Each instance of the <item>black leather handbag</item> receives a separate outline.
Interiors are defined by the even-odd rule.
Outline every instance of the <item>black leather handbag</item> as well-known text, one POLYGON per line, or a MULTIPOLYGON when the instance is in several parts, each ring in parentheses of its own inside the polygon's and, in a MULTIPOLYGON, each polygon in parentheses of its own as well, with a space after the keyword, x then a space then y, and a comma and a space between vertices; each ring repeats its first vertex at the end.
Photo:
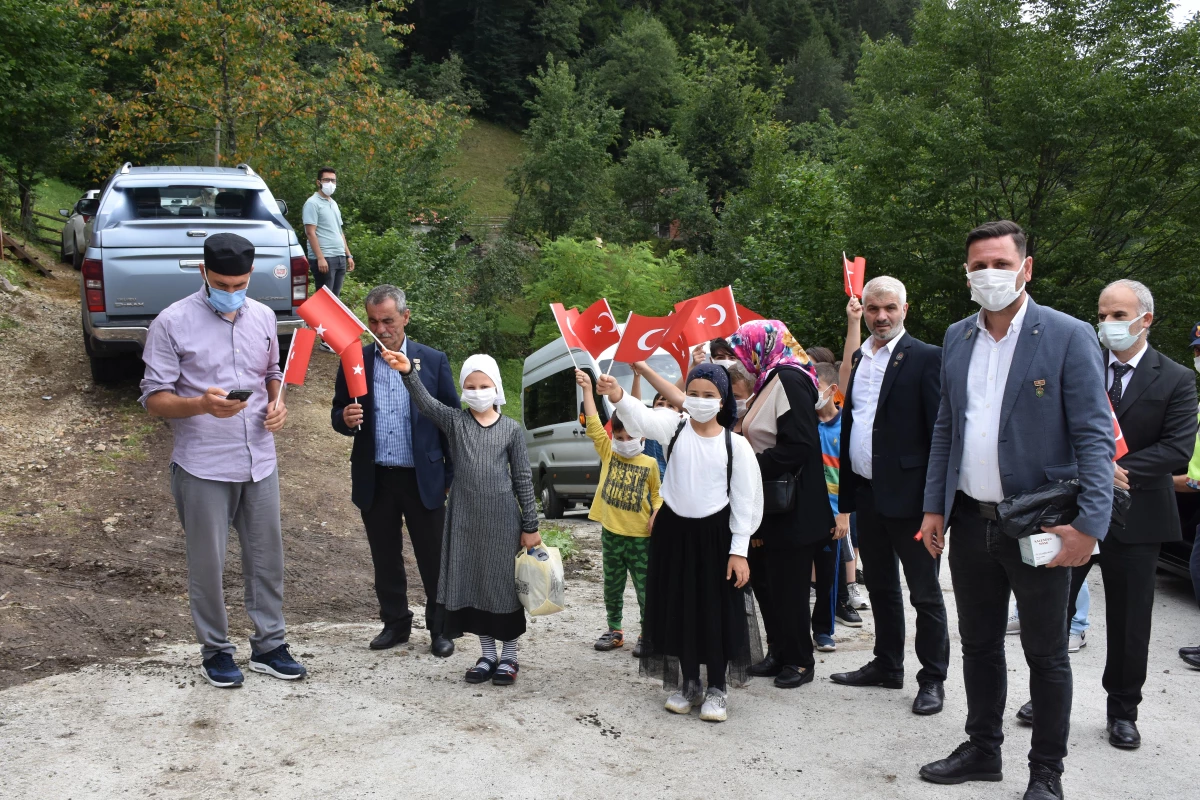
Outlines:
POLYGON ((764 514, 777 514, 791 512, 795 506, 796 485, 801 470, 794 474, 786 473, 780 477, 763 480, 764 514))

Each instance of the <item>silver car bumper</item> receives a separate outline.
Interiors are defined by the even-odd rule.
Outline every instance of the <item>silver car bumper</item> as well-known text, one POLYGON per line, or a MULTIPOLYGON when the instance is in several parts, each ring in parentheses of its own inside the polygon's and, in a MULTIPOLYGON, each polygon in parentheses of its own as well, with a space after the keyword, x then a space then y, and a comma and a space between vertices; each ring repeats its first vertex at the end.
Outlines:
MULTIPOLYGON (((96 327, 91 324, 90 315, 85 314, 86 326, 89 334, 99 341, 112 342, 135 342, 144 348, 149 327, 96 327)), ((278 320, 277 325, 277 336, 291 335, 305 324, 300 320, 278 320)))

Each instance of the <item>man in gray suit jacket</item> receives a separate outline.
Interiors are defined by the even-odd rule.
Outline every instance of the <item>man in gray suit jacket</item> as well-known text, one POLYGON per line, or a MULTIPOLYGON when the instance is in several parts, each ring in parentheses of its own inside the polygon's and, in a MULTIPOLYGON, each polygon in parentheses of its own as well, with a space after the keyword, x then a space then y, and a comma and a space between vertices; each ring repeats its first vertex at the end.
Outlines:
POLYGON ((1110 523, 1115 447, 1111 415, 1105 395, 1104 364, 1090 325, 1035 303, 1025 291, 1034 260, 1026 255, 1024 231, 1013 222, 1001 221, 977 227, 967 237, 967 281, 982 312, 950 326, 944 339, 939 412, 932 439, 921 532, 931 556, 939 556, 946 545, 944 531, 954 530, 948 557, 958 614, 968 708, 966 730, 970 738, 946 758, 921 767, 921 777, 939 784, 1001 779, 1002 716, 1007 693, 1004 645, 1009 592, 1015 594, 1019 607, 1038 611, 1022 617, 1021 641, 1030 670, 1030 690, 1036 710, 1029 757, 1030 777, 1024 800, 1062 798, 1061 777, 1069 730, 1073 680, 1067 651, 1070 568, 1087 562, 1098 540, 1105 537, 1110 523), (1005 536, 994 523, 998 501, 1062 478, 1080 479, 1079 514, 1072 524, 1046 529, 1060 536, 1063 549, 1046 567, 1031 567, 1022 561, 1017 540, 1005 536))

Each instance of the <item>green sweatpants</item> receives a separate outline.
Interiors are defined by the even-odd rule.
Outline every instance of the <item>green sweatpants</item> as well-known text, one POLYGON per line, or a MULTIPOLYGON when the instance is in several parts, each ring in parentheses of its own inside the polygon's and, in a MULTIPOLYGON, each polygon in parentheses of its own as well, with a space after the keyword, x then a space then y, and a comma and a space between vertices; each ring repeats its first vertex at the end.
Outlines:
POLYGON ((604 586, 604 597, 609 629, 622 629, 623 604, 627 572, 632 578, 639 607, 639 625, 644 624, 645 602, 645 588, 648 565, 649 537, 635 537, 616 534, 602 528, 602 551, 604 586))

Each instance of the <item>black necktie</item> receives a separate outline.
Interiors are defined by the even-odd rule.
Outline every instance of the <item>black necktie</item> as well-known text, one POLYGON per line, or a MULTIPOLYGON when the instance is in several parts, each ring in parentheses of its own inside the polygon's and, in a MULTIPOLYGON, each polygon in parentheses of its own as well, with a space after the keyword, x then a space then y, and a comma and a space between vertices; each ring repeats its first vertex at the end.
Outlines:
POLYGON ((1122 397, 1122 389, 1123 377, 1134 369, 1132 366, 1115 361, 1112 365, 1115 377, 1109 390, 1109 397, 1114 410, 1120 409, 1119 408, 1122 397))

